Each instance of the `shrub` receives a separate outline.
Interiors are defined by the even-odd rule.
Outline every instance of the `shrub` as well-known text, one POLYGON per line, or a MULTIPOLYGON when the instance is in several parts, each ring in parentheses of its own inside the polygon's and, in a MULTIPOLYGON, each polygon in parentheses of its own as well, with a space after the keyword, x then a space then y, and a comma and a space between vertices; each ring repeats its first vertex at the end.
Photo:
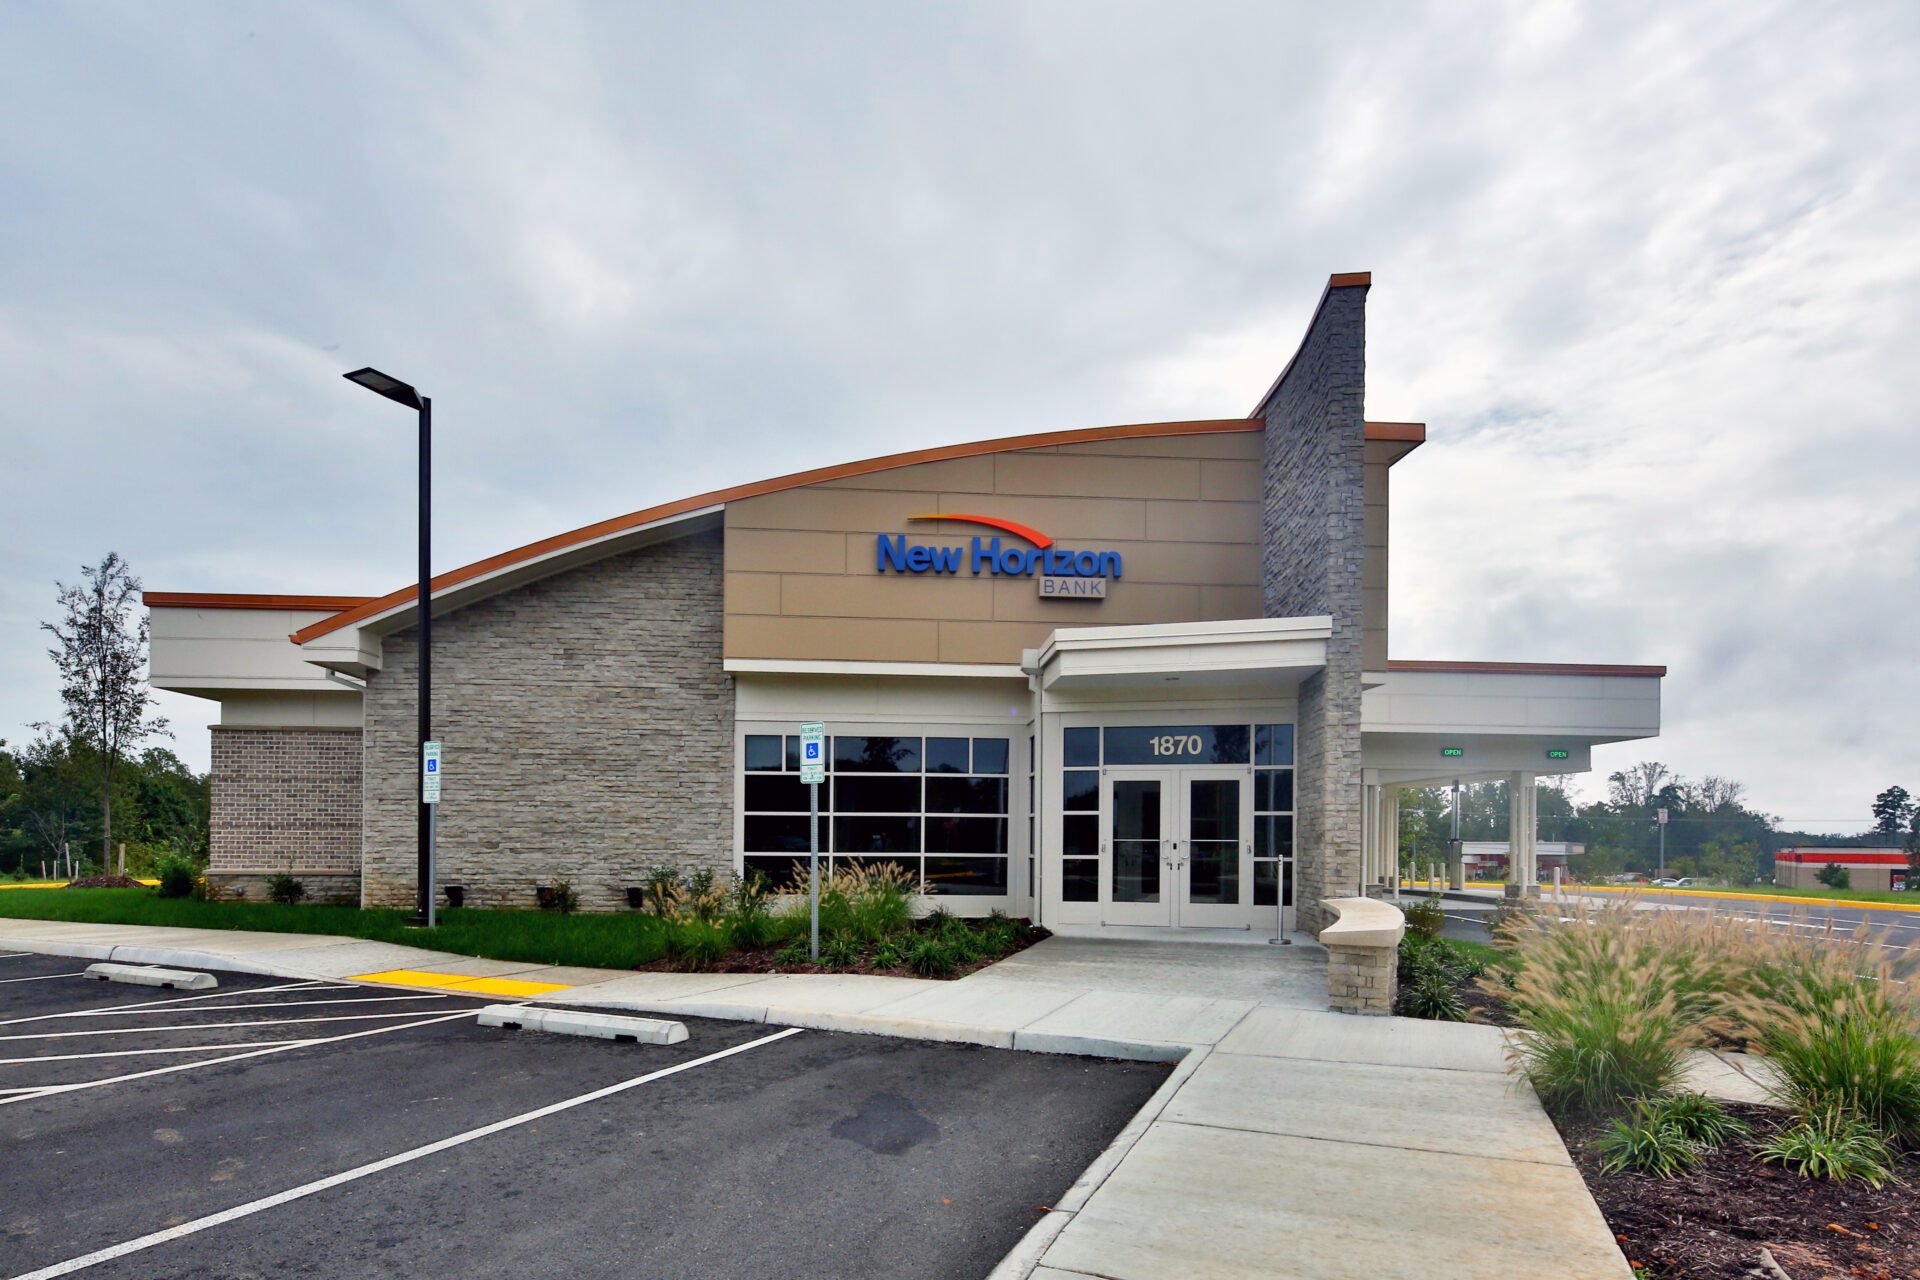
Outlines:
POLYGON ((267 881, 268 895, 273 902, 285 905, 296 904, 306 896, 303 883, 290 874, 282 873, 270 876, 267 881))
POLYGON ((823 965, 840 968, 857 966, 862 956, 859 941, 846 932, 836 932, 822 936, 820 947, 820 961, 823 965))
POLYGON ((578 909, 578 899, 568 880, 560 880, 549 886, 547 893, 540 895, 540 906, 542 910, 554 911, 568 916, 578 909))
POLYGON ((665 929, 665 943, 667 955, 688 969, 703 970, 709 968, 729 952, 733 945, 728 929, 721 923, 690 918, 677 918, 667 922, 665 929))
POLYGON ((656 864, 644 873, 641 886, 643 900, 650 914, 663 917, 670 914, 679 900, 680 892, 680 868, 673 864, 656 864))
POLYGON ((1504 998, 1522 1030, 1510 1052, 1549 1109, 1601 1113, 1629 1100, 1665 1093, 1677 1079, 1687 1050, 1705 1041, 1726 977, 1710 938, 1693 936, 1682 912, 1637 915, 1632 901, 1614 901, 1596 909, 1581 909, 1569 920, 1538 917, 1520 922, 1501 935, 1514 957, 1510 982, 1498 983, 1482 976, 1481 988, 1504 998))
POLYGON ((1603 1172, 1614 1173, 1629 1169, 1661 1178, 1671 1177, 1697 1166, 1704 1157, 1703 1147, 1681 1127, 1662 1112, 1658 1104, 1643 1100, 1635 1102, 1629 1117, 1612 1120, 1609 1130, 1594 1145, 1595 1152, 1601 1156, 1603 1172))
POLYGON ((1850 869, 1841 866, 1834 862, 1827 862, 1818 873, 1816 877, 1819 882, 1829 887, 1839 889, 1847 889, 1851 887, 1850 869))
POLYGON ((908 947, 906 953, 907 966, 914 972, 924 977, 942 977, 950 974, 959 966, 953 948, 948 940, 933 932, 916 938, 908 947))
POLYGON ((1403 976, 1399 988, 1397 1012, 1404 1016, 1426 1020, 1463 1021, 1467 1018, 1467 1008, 1459 992, 1457 983, 1445 970, 1435 967, 1425 967, 1418 970, 1409 978, 1403 976))
POLYGON ((1436 894, 1424 901, 1415 903, 1404 909, 1407 933, 1428 938, 1440 938, 1445 926, 1445 917, 1440 897, 1436 894))
POLYGON ((768 908, 768 893, 765 878, 757 872, 750 871, 735 882, 730 892, 727 919, 735 945, 746 950, 765 946, 777 937, 775 925, 768 908))
POLYGON ((1801 1119, 1755 1150, 1763 1162, 1780 1164, 1803 1176, 1839 1181, 1858 1180, 1876 1188, 1893 1179, 1894 1152, 1888 1143, 1873 1127, 1858 1116, 1839 1109, 1827 1109, 1801 1119))
POLYGON ((156 876, 159 882, 156 892, 162 898, 185 898, 193 895, 198 870, 192 860, 184 856, 175 854, 163 856, 156 865, 156 876))
POLYGON ((1677 1129, 1689 1140, 1706 1149, 1716 1149, 1748 1131, 1748 1126, 1728 1112, 1719 1102, 1700 1093, 1683 1093, 1655 1099, 1647 1108, 1654 1118, 1677 1129))
MULTIPOLYGON (((864 866, 841 865, 830 875, 823 875, 818 889, 822 936, 842 932, 860 944, 874 945, 891 935, 906 933, 912 926, 913 899, 923 890, 918 878, 896 863, 883 861, 864 866)), ((806 917, 809 871, 805 863, 796 863, 793 879, 796 887, 787 910, 806 917)))

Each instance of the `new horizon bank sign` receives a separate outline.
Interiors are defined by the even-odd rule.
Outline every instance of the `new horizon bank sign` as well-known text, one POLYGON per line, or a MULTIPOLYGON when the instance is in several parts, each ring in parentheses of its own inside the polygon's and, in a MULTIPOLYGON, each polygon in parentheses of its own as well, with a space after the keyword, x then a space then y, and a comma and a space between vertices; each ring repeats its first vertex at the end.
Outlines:
POLYGON ((1061 548, 1050 536, 1009 520, 970 514, 947 513, 911 516, 912 521, 943 521, 980 525, 1012 534, 1032 545, 1024 547, 995 536, 974 535, 967 546, 935 546, 910 542, 905 534, 878 534, 876 540, 876 565, 878 573, 978 575, 1035 578, 1039 595, 1046 598, 1099 600, 1106 598, 1108 582, 1123 576, 1122 556, 1116 551, 1061 548))

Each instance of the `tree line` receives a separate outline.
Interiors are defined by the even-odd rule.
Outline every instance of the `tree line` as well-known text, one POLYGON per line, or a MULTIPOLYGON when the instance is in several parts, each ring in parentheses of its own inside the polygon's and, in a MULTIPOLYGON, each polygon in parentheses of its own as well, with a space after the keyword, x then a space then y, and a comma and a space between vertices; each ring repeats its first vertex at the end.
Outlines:
MULTIPOLYGON (((1542 777, 1537 790, 1538 839, 1585 844, 1586 852, 1570 864, 1574 874, 1589 881, 1626 873, 1653 874, 1660 862, 1659 809, 1666 809, 1665 864, 1667 874, 1738 885, 1771 881, 1775 852, 1800 845, 1907 848, 1920 872, 1920 807, 1904 789, 1892 786, 1874 800, 1871 831, 1854 836, 1783 829, 1776 818, 1748 806, 1742 783, 1715 774, 1691 780, 1652 760, 1609 774, 1605 798, 1581 804, 1569 794, 1566 777, 1542 777)), ((1444 859, 1452 825, 1450 788, 1403 788, 1400 798, 1402 864, 1417 874, 1444 859)), ((1509 786, 1504 780, 1461 787, 1460 828, 1463 841, 1503 841, 1509 838, 1509 786)))
POLYGON ((95 749, 54 730, 17 749, 0 739, 0 876, 37 878, 64 868, 69 853, 79 874, 101 873, 104 851, 112 851, 111 870, 118 871, 118 845, 126 844, 128 875, 146 875, 165 852, 206 860, 210 788, 208 775, 195 772, 166 747, 151 747, 124 761, 112 772, 111 830, 105 824, 99 790, 102 764, 95 749))

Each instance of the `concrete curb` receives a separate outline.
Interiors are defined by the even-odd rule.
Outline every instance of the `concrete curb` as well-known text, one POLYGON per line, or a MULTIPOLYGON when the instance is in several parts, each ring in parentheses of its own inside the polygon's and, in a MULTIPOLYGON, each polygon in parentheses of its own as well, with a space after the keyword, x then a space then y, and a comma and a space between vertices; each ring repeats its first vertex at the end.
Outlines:
POLYGON ((6 939, 4 947, 36 954, 122 963, 197 968, 212 968, 253 975, 322 981, 339 981, 318 974, 205 951, 123 944, 112 945, 58 941, 6 939))
MULTIPOLYGON (((542 1003, 578 1005, 629 1011, 885 1036, 934 1042, 971 1044, 1009 1050, 1142 1061, 1178 1061, 1191 1051, 1188 1045, 1023 1030, 1015 1027, 951 1022, 879 1014, 727 1002, 723 1000, 621 998, 613 1000, 594 999, 590 987, 552 993, 542 1003)), ((5 947, 42 954, 116 962, 214 968, 240 973, 303 980, 345 983, 349 979, 217 953, 179 948, 7 939, 5 947)), ((474 995, 448 988, 448 994, 474 995)))
POLYGON ((478 1015, 478 1025, 655 1045, 667 1045, 685 1042, 689 1037, 685 1025, 679 1022, 524 1005, 494 1005, 483 1008, 478 1015))
POLYGON ((141 965, 110 963, 95 963, 86 970, 84 976, 91 979, 170 989, 196 991, 216 989, 219 984, 214 975, 203 970, 191 970, 141 965))
POLYGON ((985 1280, 1027 1280, 1040 1265, 1047 1251, 1091 1197, 1104 1184, 1198 1068, 1212 1052, 1212 1047, 1195 1047, 1185 1053, 1166 1080, 1064 1194, 991 1271, 985 1280))

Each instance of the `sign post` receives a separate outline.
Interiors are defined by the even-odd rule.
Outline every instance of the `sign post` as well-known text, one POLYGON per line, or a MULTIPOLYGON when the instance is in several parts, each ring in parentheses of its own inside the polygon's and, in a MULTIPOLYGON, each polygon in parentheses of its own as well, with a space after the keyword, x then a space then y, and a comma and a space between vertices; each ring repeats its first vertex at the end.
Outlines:
POLYGON ((430 928, 436 927, 436 865, 437 809, 441 793, 441 742, 428 740, 422 744, 421 800, 428 812, 427 839, 426 926, 430 928))
POLYGON ((819 790, 825 774, 825 726, 823 722, 804 722, 800 728, 800 781, 808 787, 810 800, 810 853, 809 872, 810 960, 817 965, 819 958, 819 790))
POLYGON ((1669 819, 1669 812, 1667 808, 1662 807, 1657 810, 1657 823, 1659 835, 1659 870, 1657 879, 1665 879, 1664 860, 1665 829, 1669 819))

